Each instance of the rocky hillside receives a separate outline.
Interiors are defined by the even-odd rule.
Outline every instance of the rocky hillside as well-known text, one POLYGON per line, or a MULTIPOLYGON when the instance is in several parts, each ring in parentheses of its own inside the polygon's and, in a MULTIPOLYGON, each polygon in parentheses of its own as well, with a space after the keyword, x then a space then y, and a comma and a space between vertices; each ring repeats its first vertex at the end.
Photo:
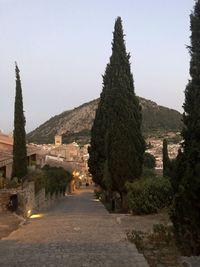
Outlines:
MULTIPOLYGON (((43 124, 27 135, 28 142, 41 143, 54 143, 54 136, 58 134, 63 136, 63 143, 69 143, 75 141, 79 143, 88 143, 90 138, 90 132, 91 128, 94 118, 99 99, 96 99, 71 110, 62 113, 51 118, 43 124)), ((143 98, 139 98, 142 107, 143 119, 142 129, 145 136, 153 135, 157 134, 161 132, 168 132, 170 131, 175 132, 180 131, 181 127, 181 114, 174 110, 158 105, 154 102, 147 100, 143 98)))

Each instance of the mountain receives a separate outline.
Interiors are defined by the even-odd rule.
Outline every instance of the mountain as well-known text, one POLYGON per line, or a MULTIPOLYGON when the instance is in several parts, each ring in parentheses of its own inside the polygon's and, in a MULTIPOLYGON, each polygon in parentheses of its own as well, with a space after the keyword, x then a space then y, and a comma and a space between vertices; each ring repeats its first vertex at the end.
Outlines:
MULTIPOLYGON (((96 99, 71 110, 62 113, 53 117, 28 134, 27 137, 28 142, 39 143, 54 143, 54 136, 58 134, 63 136, 63 143, 70 143, 75 141, 81 144, 89 143, 90 138, 90 132, 95 115, 96 110, 98 105, 99 99, 96 99)), ((139 97, 140 102, 142 109, 143 120, 142 127, 143 133, 146 137, 150 135, 154 135, 165 132, 175 132, 180 131, 181 127, 181 115, 178 111, 161 106, 157 105, 155 102, 139 97)))

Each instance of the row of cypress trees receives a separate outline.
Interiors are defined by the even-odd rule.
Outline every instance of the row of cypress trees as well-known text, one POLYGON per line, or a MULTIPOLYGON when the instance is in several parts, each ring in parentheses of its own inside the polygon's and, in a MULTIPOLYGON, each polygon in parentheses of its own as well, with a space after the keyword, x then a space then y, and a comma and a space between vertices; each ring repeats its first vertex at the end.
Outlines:
MULTIPOLYGON (((135 93, 133 79, 130 68, 130 56, 126 51, 121 19, 119 16, 116 20, 113 36, 112 53, 103 78, 103 88, 91 133, 91 144, 89 148, 89 170, 93 177, 94 182, 98 184, 106 190, 111 192, 116 191, 122 196, 126 191, 125 183, 139 178, 142 172, 143 159, 145 148, 145 143, 141 133, 141 112, 139 103, 135 93)), ((183 141, 182 147, 179 151, 177 157, 172 166, 168 157, 167 150, 167 142, 164 141, 163 155, 165 158, 164 175, 170 176, 174 194, 173 203, 171 209, 171 219, 173 223, 177 240, 182 246, 185 254, 200 254, 200 0, 197 0, 190 18, 191 40, 191 44, 188 48, 191 56, 190 67, 190 79, 185 91, 185 96, 182 133, 183 141)))
MULTIPOLYGON (((103 78, 103 88, 93 127, 91 133, 91 145, 89 149, 90 158, 88 163, 90 171, 95 182, 110 192, 116 191, 122 196, 126 193, 125 182, 139 178, 142 172, 143 159, 145 148, 145 143, 141 133, 141 111, 138 99, 135 94, 133 79, 130 67, 130 56, 126 51, 121 18, 117 17, 113 36, 112 53, 103 78)), ((191 44, 188 48, 191 56, 190 67, 190 79, 185 91, 185 97, 182 135, 184 142, 176 160, 175 169, 171 178, 174 191, 173 205, 171 211, 171 218, 175 228, 175 233, 178 241, 184 245, 185 253, 196 254, 200 254, 200 0, 197 0, 193 11, 190 17, 191 40, 191 44)), ((14 128, 13 165, 13 175, 21 178, 25 176, 27 172, 25 131, 25 121, 20 77, 18 68, 16 64, 16 87, 15 110, 14 128)))

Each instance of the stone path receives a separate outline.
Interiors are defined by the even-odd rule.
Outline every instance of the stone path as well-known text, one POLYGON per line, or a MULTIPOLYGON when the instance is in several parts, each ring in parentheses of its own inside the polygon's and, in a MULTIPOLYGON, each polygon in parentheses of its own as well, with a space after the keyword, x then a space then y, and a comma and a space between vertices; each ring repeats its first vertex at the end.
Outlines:
POLYGON ((22 218, 21 218, 14 213, 8 212, 0 212, 0 239, 7 236, 12 232, 17 229, 18 229, 20 223, 23 222, 22 218))
POLYGON ((43 267, 48 266, 52 267, 56 266, 71 267, 149 267, 142 254, 139 254, 135 246, 127 241, 125 235, 122 231, 114 218, 107 212, 102 204, 94 199, 92 191, 86 190, 80 190, 78 194, 66 197, 56 206, 47 213, 41 218, 30 219, 28 223, 2 240, 0 240, 0 267, 36 267, 38 266, 43 267))

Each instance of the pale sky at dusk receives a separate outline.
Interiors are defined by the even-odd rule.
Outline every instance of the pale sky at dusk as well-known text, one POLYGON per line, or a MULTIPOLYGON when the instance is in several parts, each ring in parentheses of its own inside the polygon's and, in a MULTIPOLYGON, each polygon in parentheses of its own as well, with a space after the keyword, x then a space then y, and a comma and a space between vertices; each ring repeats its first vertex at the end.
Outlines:
POLYGON ((13 130, 13 121, 15 89, 15 66, 13 62, 17 61, 20 71, 22 83, 23 97, 27 132, 32 130, 51 117, 62 112, 99 97, 102 87, 102 75, 109 60, 111 53, 112 34, 116 17, 121 16, 123 22, 127 51, 131 53, 131 62, 136 94, 168 107, 182 111, 185 87, 189 78, 189 63, 190 57, 185 45, 190 45, 189 16, 195 4, 194 0, 104 0, 0 0, 0 88, 1 92, 0 107, 0 129, 7 133, 13 130))

